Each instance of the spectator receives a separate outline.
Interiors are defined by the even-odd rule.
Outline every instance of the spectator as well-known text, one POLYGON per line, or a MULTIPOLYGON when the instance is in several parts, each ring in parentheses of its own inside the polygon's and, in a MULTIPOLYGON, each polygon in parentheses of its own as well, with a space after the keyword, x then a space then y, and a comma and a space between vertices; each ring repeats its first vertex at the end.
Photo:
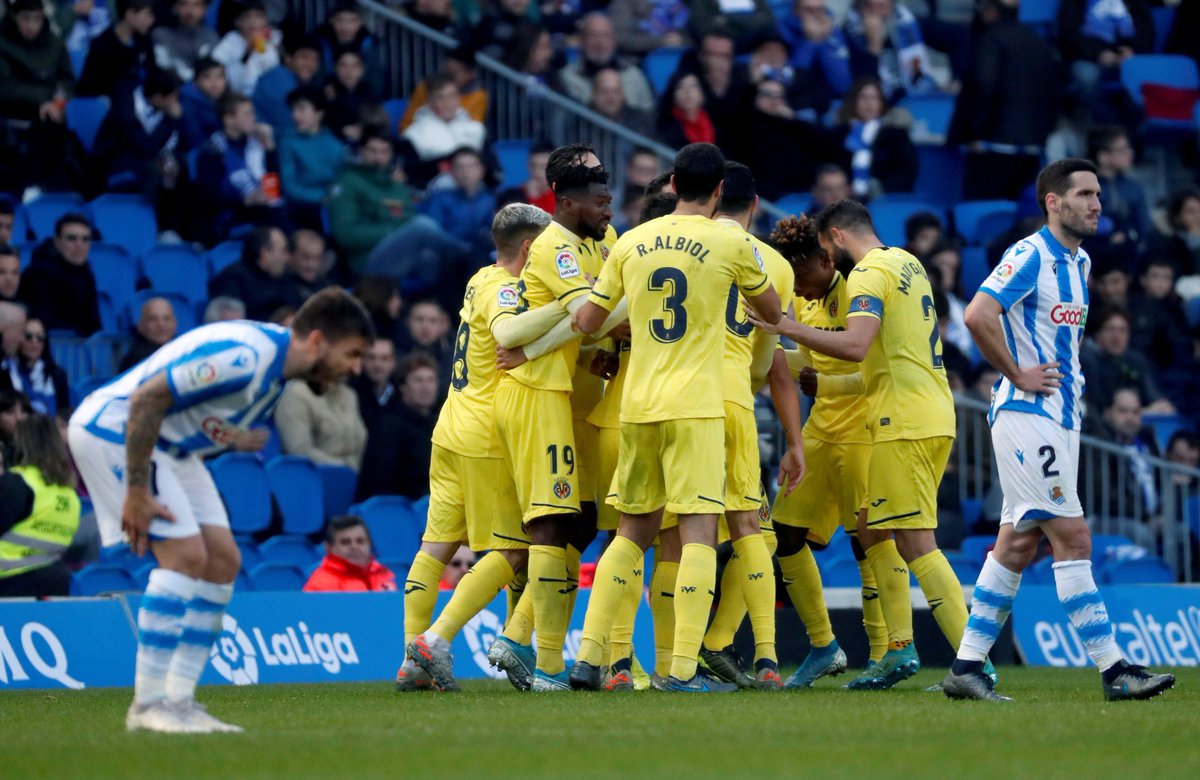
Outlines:
POLYGON ((149 70, 156 67, 153 48, 149 33, 154 24, 153 0, 116 0, 117 20, 102 34, 92 42, 79 81, 78 94, 82 96, 104 96, 115 97, 124 92, 130 92, 144 81, 149 70))
POLYGON ((568 96, 585 105, 592 101, 592 79, 599 70, 612 68, 620 72, 623 90, 627 104, 635 110, 649 111, 654 108, 655 101, 653 92, 641 69, 634 64, 623 61, 617 55, 617 42, 612 23, 607 15, 597 11, 585 15, 580 24, 580 61, 566 65, 559 73, 564 90, 568 96))
POLYGON ((54 18, 52 25, 63 40, 72 62, 84 63, 91 43, 108 29, 113 20, 111 4, 92 0, 74 0, 70 2, 51 3, 45 6, 54 18))
POLYGON ((370 533, 363 520, 358 516, 344 515, 331 518, 327 527, 325 545, 326 553, 319 566, 310 576, 303 588, 306 592, 350 591, 395 591, 397 587, 394 573, 374 558, 370 533))
POLYGON ((964 316, 966 305, 961 287, 961 249, 957 244, 949 240, 942 240, 929 250, 927 266, 930 270, 930 276, 934 291, 944 294, 946 302, 945 322, 943 332, 943 342, 950 342, 962 356, 969 356, 972 352, 973 344, 970 332, 964 324, 964 316))
POLYGON ((470 250, 475 257, 485 257, 491 252, 491 239, 490 226, 496 210, 496 196, 487 186, 484 180, 485 168, 482 157, 476 150, 466 148, 456 151, 451 158, 451 174, 454 186, 432 192, 423 205, 425 211, 444 231, 470 246, 470 250))
POLYGON ((1058 30, 1062 53, 1071 66, 1073 86, 1094 121, 1108 123, 1119 121, 1122 117, 1111 101, 1110 94, 1124 95, 1120 80, 1120 65, 1132 55, 1150 52, 1153 47, 1155 31, 1148 0, 1109 0, 1103 3, 1092 0, 1061 0, 1058 9, 1058 30))
POLYGON ((0 244, 7 245, 11 245, 16 241, 24 240, 24 236, 18 236, 14 241, 15 213, 15 209, 12 201, 5 197, 0 197, 0 244))
POLYGON ((977 37, 971 62, 958 98, 949 131, 949 141, 967 146, 966 173, 963 182, 965 199, 1015 199, 1018 193, 1034 180, 1041 165, 1042 150, 1058 120, 1059 64, 1054 47, 1031 27, 1017 21, 1017 3, 1006 0, 978 0, 976 18, 977 37))
POLYGON ((546 179, 545 171, 549 156, 554 146, 543 142, 534 145, 531 149, 527 164, 528 179, 519 187, 500 193, 498 197, 498 205, 516 202, 528 203, 539 207, 551 214, 554 214, 555 196, 546 179))
MULTIPOLYGON (((17 359, 23 340, 27 316, 24 304, 0 302, 0 363, 17 359)), ((12 383, 6 372, 0 371, 0 392, 13 390, 12 383)))
POLYGON ((256 115, 259 119, 272 127, 278 137, 294 127, 291 106, 287 103, 288 96, 301 87, 319 87, 319 78, 321 42, 314 36, 296 34, 287 36, 283 40, 283 61, 261 75, 254 87, 253 99, 256 115))
MULTIPOLYGON (((1167 205, 1167 220, 1171 233, 1166 237, 1159 237, 1151 254, 1170 261, 1178 278, 1193 277, 1200 273, 1200 189, 1187 187, 1172 194, 1167 205)), ((1200 285, 1193 284, 1187 289, 1181 289, 1179 293, 1187 299, 1200 295, 1200 285)))
POLYGON ((795 0, 790 13, 781 20, 778 27, 778 32, 790 51, 788 64, 801 74, 800 79, 807 82, 815 74, 822 86, 827 99, 839 98, 847 92, 850 87, 852 78, 849 59, 849 52, 842 31, 834 25, 833 18, 823 0, 795 0))
MULTIPOLYGON (((661 168, 658 154, 652 150, 644 147, 638 147, 631 152, 627 159, 625 171, 625 185, 635 185, 644 189, 661 173, 661 168)), ((547 209, 548 213, 553 214, 553 209, 547 209)))
POLYGON ((1135 352, 1148 357, 1163 379, 1167 373, 1177 368, 1191 367, 1194 360, 1194 346, 1189 334, 1181 327, 1187 320, 1180 298, 1175 293, 1175 273, 1169 259, 1151 256, 1144 265, 1138 280, 1138 289, 1127 296, 1131 323, 1130 347, 1135 352))
POLYGON ((1127 130, 1117 125, 1102 125, 1094 128, 1088 136, 1089 156, 1097 165, 1103 216, 1112 222, 1112 232, 1107 238, 1109 243, 1122 251, 1123 256, 1131 259, 1144 248, 1155 232, 1150 219, 1145 191, 1130 175, 1134 167, 1134 152, 1127 130))
POLYGON ((694 0, 690 3, 691 11, 691 29, 700 35, 717 26, 729 31, 735 40, 747 41, 760 33, 774 28, 776 24, 775 16, 768 0, 746 0, 738 2, 731 2, 719 0, 694 0))
POLYGON ((685 71, 695 73, 699 78, 705 94, 705 108, 724 143, 735 137, 742 124, 740 118, 744 113, 744 101, 749 87, 745 82, 745 74, 734 68, 735 47, 733 38, 726 32, 714 30, 704 34, 697 50, 685 53, 676 74, 685 71))
POLYGON ((418 159, 428 167, 433 166, 449 157, 457 149, 464 147, 482 151, 486 137, 486 131, 483 125, 471 117, 462 104, 458 87, 453 77, 446 72, 427 79, 430 102, 417 110, 412 123, 404 132, 402 137, 411 144, 418 159))
POLYGON ((1115 308, 1126 309, 1128 305, 1128 294, 1131 281, 1130 275, 1123 263, 1103 262, 1096 262, 1092 274, 1091 284, 1097 299, 1095 303, 1101 308, 1115 308))
MULTIPOLYGON (((15 462, 15 438, 17 429, 21 421, 33 413, 28 398, 21 393, 10 389, 0 390, 0 461, 4 464, 10 464, 15 462)), ((5 373, 5 383, 9 379, 5 373)))
POLYGON ((180 93, 182 112, 180 128, 180 150, 186 152, 202 147, 222 126, 218 104, 228 90, 224 66, 214 60, 206 58, 196 63, 194 81, 183 86, 180 93))
POLYGON ((923 260, 929 257, 935 246, 939 245, 943 238, 941 221, 934 213, 923 211, 912 215, 905 221, 905 232, 906 240, 904 249, 918 258, 923 260))
POLYGON ((280 401, 275 419, 284 454, 305 456, 315 463, 341 465, 358 471, 362 463, 367 430, 359 413, 357 395, 344 381, 320 384, 298 380, 288 382, 280 401))
POLYGON ((744 123, 747 133, 736 155, 753 170, 759 195, 773 200, 791 193, 807 190, 814 185, 818 160, 837 158, 841 152, 832 141, 829 133, 819 126, 797 119, 794 111, 788 103, 785 86, 768 78, 757 84, 753 107, 744 123), (779 154, 782 149, 791 150, 786 154, 779 154))
POLYGON ((244 302, 247 316, 250 320, 266 321, 279 308, 294 303, 286 275, 289 252, 288 242, 283 232, 277 228, 265 227, 255 229, 245 236, 241 260, 227 267, 208 283, 209 297, 228 296, 244 302))
MULTIPOLYGON (((455 10, 451 0, 414 0, 407 10, 407 14, 409 18, 438 32, 450 34, 454 23, 455 10)), ((475 25, 477 18, 460 20, 465 24, 475 25)), ((478 5, 472 2, 469 7, 478 13, 478 5)))
POLYGON ((324 93, 312 86, 298 88, 288 95, 288 104, 292 111, 294 129, 283 136, 279 149, 279 166, 281 187, 289 212, 291 224, 313 230, 323 229, 321 212, 331 189, 340 175, 346 150, 330 130, 321 124, 326 104, 324 93))
POLYGON ((541 28, 539 6, 532 0, 494 0, 483 5, 483 12, 478 24, 474 25, 472 43, 482 53, 497 59, 502 59, 506 52, 510 50, 522 27, 526 25, 534 25, 541 28))
POLYGON ((327 257, 325 238, 320 233, 306 229, 299 229, 291 235, 291 250, 288 262, 288 280, 291 290, 288 297, 298 306, 314 294, 334 283, 326 274, 331 262, 327 257))
POLYGON ((812 200, 809 213, 815 214, 827 206, 852 196, 849 179, 845 171, 841 166, 831 163, 827 163, 820 166, 816 172, 811 192, 812 200))
POLYGON ((396 414, 379 418, 371 429, 357 490, 359 499, 375 495, 392 494, 415 498, 429 494, 429 474, 432 432, 436 422, 439 391, 438 364, 430 355, 417 352, 401 361, 399 371, 401 405, 396 414))
MULTIPOLYGON (((631 109, 626 102, 619 72, 610 67, 597 72, 593 78, 592 101, 589 107, 600 115, 629 130, 644 136, 651 136, 651 122, 647 113, 631 109)), ((699 85, 699 78, 689 73, 689 77, 699 85)))
POLYGON ((8 375, 14 390, 23 394, 29 399, 31 408, 37 413, 53 417, 58 409, 70 407, 68 378, 64 370, 55 363, 50 347, 46 329, 41 321, 35 318, 29 318, 26 323, 21 343, 16 356, 4 359, 3 366, 8 375))
POLYGON ((1136 389, 1145 412, 1159 414, 1173 414, 1176 410, 1160 390, 1149 361, 1141 354, 1129 351, 1130 333, 1129 315, 1124 309, 1108 308, 1100 312, 1096 318, 1096 329, 1081 354, 1083 374, 1088 382, 1087 400, 1092 408, 1104 409, 1110 406, 1117 388, 1132 387, 1136 389))
POLYGON ((348 144, 355 144, 362 140, 364 129, 364 110, 376 103, 376 94, 364 76, 364 63, 358 52, 352 49, 346 49, 339 54, 334 70, 325 87, 325 92, 329 105, 325 118, 325 123, 339 139, 348 144))
MULTIPOLYGON (((938 333, 942 343, 942 363, 946 371, 948 382, 952 393, 958 394, 966 390, 967 382, 973 375, 971 364, 964 350, 960 349, 961 337, 956 338, 952 332, 954 325, 949 297, 943 290, 933 287, 933 307, 937 321, 938 333)), ((960 318, 959 326, 965 333, 966 327, 962 326, 960 318)), ((970 346, 969 333, 966 345, 970 346)))
POLYGON ((691 143, 716 143, 717 139, 715 127, 704 108, 704 93, 698 77, 694 74, 685 72, 675 76, 665 90, 660 106, 657 123, 657 133, 660 141, 671 148, 679 148, 691 143))
MULTIPOLYGON (((452 79, 459 90, 460 102, 470 118, 482 124, 486 119, 488 106, 488 94, 478 79, 475 49, 467 45, 461 45, 447 53, 444 62, 444 70, 452 79)), ((400 122, 399 128, 391 128, 391 132, 402 133, 411 125, 417 111, 428 102, 428 80, 422 80, 416 87, 410 96, 404 115, 400 122)))
POLYGON ((157 26, 151 33, 156 63, 159 68, 174 72, 183 83, 193 80, 197 63, 209 57, 220 39, 216 31, 206 24, 208 0, 175 0, 173 8, 173 24, 157 26))
POLYGON ((1110 469, 1129 469, 1128 477, 1124 478, 1117 473, 1109 472, 1112 498, 1109 515, 1115 515, 1121 525, 1121 530, 1139 544, 1155 549, 1154 533, 1141 522, 1158 512, 1160 501, 1154 468, 1148 459, 1160 457, 1153 431, 1143 425, 1143 412, 1137 387, 1119 387, 1113 393, 1111 401, 1103 413, 1106 437, 1121 447, 1126 452, 1127 458, 1110 458, 1110 469))
POLYGON ((118 365, 118 372, 123 373, 147 358, 177 335, 178 324, 172 304, 167 298, 155 297, 145 301, 142 305, 132 344, 118 365))
POLYGON ((516 33, 501 56, 502 63, 523 75, 528 83, 549 86, 555 63, 556 56, 552 43, 550 32, 540 25, 524 21, 517 29, 516 33))
POLYGON ((453 342, 450 319, 445 308, 437 301, 432 299, 423 299, 413 302, 409 307, 404 321, 405 331, 405 341, 397 346, 402 347, 403 351, 421 353, 424 359, 433 360, 439 377, 435 384, 440 389, 449 386, 452 363, 453 342))
MULTIPOLYGON (((1200 439, 1195 434, 1185 430, 1177 430, 1170 438, 1164 457, 1171 462, 1192 469, 1200 468, 1200 439)), ((1175 484, 1190 488, 1195 487, 1196 479, 1186 474, 1176 474, 1172 475, 1175 484)))
POLYGON ((247 95, 253 94, 258 78, 281 63, 279 48, 281 37, 279 33, 270 29, 265 6, 261 0, 242 0, 237 7, 234 29, 227 33, 213 50, 212 57, 225 66, 230 86, 234 91, 247 95))
POLYGON ((21 276, 19 255, 17 251, 10 243, 0 243, 0 302, 14 303, 19 301, 19 289, 21 276))
POLYGON ((744 82, 754 86, 765 80, 772 80, 784 86, 787 92, 789 105, 795 110, 797 118, 818 124, 831 105, 834 95, 819 75, 797 69, 790 64, 790 55, 784 40, 779 33, 773 30, 766 30, 757 34, 750 42, 750 58, 738 68, 744 82))
POLYGON ((62 557, 79 527, 80 501, 74 487, 74 476, 66 445, 59 434, 53 416, 38 415, 21 421, 15 431, 16 457, 11 468, 0 468, 0 536, 7 543, 0 564, 0 597, 18 597, 67 596, 70 592, 70 574, 62 557))
POLYGON ((75 92, 71 63, 63 43, 46 22, 46 15, 41 0, 12 0, 4 17, 0 22, 0 115, 6 119, 13 138, 0 137, 0 153, 15 164, 0 166, 0 190, 17 191, 30 186, 70 188, 63 174, 63 155, 68 138, 65 126, 65 103, 75 92), (29 123, 29 129, 21 132, 20 123, 29 123))
POLYGON ((849 48, 852 74, 856 77, 873 76, 879 80, 885 99, 896 100, 908 93, 936 91, 938 87, 932 78, 929 54, 917 19, 908 8, 891 0, 854 0, 844 23, 843 32, 849 48))
POLYGON ((474 564, 476 559, 475 553, 466 545, 461 545, 444 569, 439 582, 439 590, 446 591, 453 590, 474 564))
POLYGON ((333 72, 342 53, 346 51, 353 51, 357 53, 364 67, 371 92, 377 95, 382 88, 383 67, 378 43, 364 26, 361 11, 356 0, 339 0, 328 12, 326 20, 317 33, 322 47, 321 54, 323 68, 328 72, 333 72))
POLYGON ((246 319, 246 313, 245 304, 237 298, 222 295, 211 298, 205 309, 203 319, 205 324, 211 324, 215 322, 233 321, 246 319))
POLYGON ((403 302, 398 285, 395 280, 386 276, 368 275, 360 278, 354 289, 355 295, 371 315, 375 331, 378 337, 390 340, 394 346, 409 337, 401 316, 403 302))
POLYGON ((612 0, 608 9, 620 51, 629 56, 640 57, 660 47, 690 47, 691 41, 687 29, 690 16, 689 3, 682 0, 612 0))
POLYGON ((83 337, 89 336, 100 329, 96 282, 89 260, 93 237, 93 230, 87 218, 77 213, 67 213, 56 222, 54 238, 47 240, 35 250, 31 264, 22 277, 18 296, 29 305, 30 316, 39 318, 48 330, 70 330, 83 337))
POLYGON ((395 345, 389 338, 377 338, 363 354, 363 372, 349 381, 358 396, 359 411, 368 431, 368 437, 381 417, 398 413, 401 401, 394 379, 397 365, 395 345))
POLYGON ((851 173, 851 187, 855 198, 865 200, 890 192, 912 192, 918 171, 916 150, 909 137, 912 116, 902 109, 888 110, 880 83, 874 76, 855 80, 843 103, 839 115, 839 127, 835 132, 840 136, 843 164, 851 173))

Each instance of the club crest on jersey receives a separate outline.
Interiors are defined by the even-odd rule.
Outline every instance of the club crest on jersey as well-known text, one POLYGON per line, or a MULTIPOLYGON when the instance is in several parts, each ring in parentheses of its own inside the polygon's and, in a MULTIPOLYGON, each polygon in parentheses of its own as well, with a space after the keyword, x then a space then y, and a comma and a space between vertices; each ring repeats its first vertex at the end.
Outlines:
POLYGON ((570 483, 567 480, 559 478, 554 484, 553 489, 554 494, 559 500, 564 500, 570 497, 572 490, 570 483))
POLYGON ((760 271, 765 270, 765 266, 764 262, 757 245, 753 245, 752 248, 753 255, 756 262, 760 271))
POLYGON ((520 297, 518 292, 515 287, 506 285, 499 288, 497 302, 501 308, 518 308, 520 301, 520 297))
POLYGON ((1054 485, 1049 490, 1049 497, 1051 501, 1057 505, 1062 505, 1066 503, 1066 498, 1060 485, 1054 485))
POLYGON ((609 257, 610 251, 609 247, 603 244, 599 244, 599 251, 602 261, 606 261, 609 257))
POLYGON ((1000 281, 1007 281, 1014 274, 1015 270, 1014 266, 1010 263, 1006 262, 1001 262, 993 272, 993 276, 1000 281))
POLYGON ((836 318, 838 314, 839 304, 837 300, 834 300, 830 302, 828 309, 829 316, 832 318, 836 318))
POLYGON ((573 253, 565 249, 557 254, 555 260, 556 268, 560 278, 565 279, 581 276, 581 270, 577 259, 573 253))
POLYGON ((871 308, 871 301, 865 296, 857 297, 854 302, 858 310, 863 311, 869 311, 871 308))
POLYGON ((758 512, 758 517, 761 525, 766 524, 770 519, 770 512, 769 505, 764 501, 759 503, 758 512))

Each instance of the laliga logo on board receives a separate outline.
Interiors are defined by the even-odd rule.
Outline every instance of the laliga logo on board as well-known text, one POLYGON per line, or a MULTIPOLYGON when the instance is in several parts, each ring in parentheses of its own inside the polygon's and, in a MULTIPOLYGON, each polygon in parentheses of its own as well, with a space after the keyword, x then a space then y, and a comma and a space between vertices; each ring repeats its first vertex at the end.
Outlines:
POLYGON ((462 633, 470 650, 472 659, 477 667, 492 679, 505 679, 507 675, 503 671, 492 667, 487 659, 487 650, 503 631, 503 624, 500 618, 489 609, 483 609, 463 627, 462 633))
POLYGON ((289 626, 283 631, 265 636, 258 627, 252 628, 253 639, 239 627, 236 620, 228 612, 223 618, 223 630, 209 656, 215 670, 225 679, 237 685, 256 684, 259 680, 259 659, 267 666, 321 666, 330 674, 336 675, 344 665, 359 664, 359 658, 350 635, 343 632, 332 633, 310 632, 305 622, 298 622, 295 627, 289 626))
POLYGON ((215 670, 225 679, 237 685, 257 684, 259 678, 256 652, 252 642, 245 632, 240 629, 235 618, 227 613, 223 616, 222 633, 214 644, 210 652, 210 660, 215 670))
POLYGON ((1087 309, 1084 305, 1068 303, 1058 303, 1051 309, 1050 316, 1051 322, 1056 325, 1067 325, 1083 327, 1086 323, 1086 315, 1087 309))

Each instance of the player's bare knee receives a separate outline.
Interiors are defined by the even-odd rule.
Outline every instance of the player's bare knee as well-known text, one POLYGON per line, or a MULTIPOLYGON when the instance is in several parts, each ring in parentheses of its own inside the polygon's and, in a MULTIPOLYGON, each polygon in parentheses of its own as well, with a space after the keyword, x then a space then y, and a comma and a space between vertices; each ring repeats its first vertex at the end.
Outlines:
POLYGON ((739 539, 752 534, 760 533, 760 525, 757 511, 733 512, 725 514, 731 539, 739 539))
POLYGON ((1084 519, 1080 518, 1065 518, 1057 519, 1045 524, 1045 532, 1051 544, 1056 561, 1085 560, 1090 558, 1092 549, 1090 532, 1084 519))
POLYGON ((181 573, 191 577, 198 578, 204 576, 208 562, 208 553, 199 535, 191 537, 168 540, 154 545, 154 553, 159 563, 159 567, 181 573))
POLYGON ((514 574, 525 570, 528 563, 528 550, 524 549, 502 549, 497 551, 506 560, 513 570, 514 574))
POLYGON ((895 536, 897 550, 904 560, 909 563, 937 549, 936 541, 932 531, 922 530, 906 530, 897 532, 895 536))
POLYGON ((568 542, 568 524, 576 519, 575 516, 563 515, 555 515, 536 518, 528 523, 528 531, 533 544, 537 545, 561 547, 565 548, 568 542))
POLYGON ((445 542, 421 541, 420 552, 430 556, 444 565, 448 564, 460 547, 468 542, 464 539, 460 541, 445 542))
POLYGON ((806 546, 808 529, 802 529, 780 524, 775 526, 778 547, 776 553, 781 558, 788 557, 797 553, 806 546))

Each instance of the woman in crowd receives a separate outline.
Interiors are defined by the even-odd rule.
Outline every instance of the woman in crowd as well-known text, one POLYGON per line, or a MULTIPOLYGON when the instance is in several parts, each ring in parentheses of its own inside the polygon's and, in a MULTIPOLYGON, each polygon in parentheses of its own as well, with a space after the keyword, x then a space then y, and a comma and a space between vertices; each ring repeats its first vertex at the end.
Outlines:
POLYGON ((872 76, 856 80, 843 101, 835 134, 840 135, 845 169, 850 170, 853 196, 861 200, 892 192, 912 192, 918 172, 917 154, 908 134, 912 116, 902 109, 888 109, 879 80, 872 76))
POLYGON ((37 319, 29 319, 25 325, 23 338, 18 348, 17 355, 4 361, 4 368, 10 377, 14 390, 25 394, 34 412, 53 416, 59 408, 68 406, 70 402, 68 379, 64 370, 56 364, 49 348, 48 334, 42 322, 37 319))

